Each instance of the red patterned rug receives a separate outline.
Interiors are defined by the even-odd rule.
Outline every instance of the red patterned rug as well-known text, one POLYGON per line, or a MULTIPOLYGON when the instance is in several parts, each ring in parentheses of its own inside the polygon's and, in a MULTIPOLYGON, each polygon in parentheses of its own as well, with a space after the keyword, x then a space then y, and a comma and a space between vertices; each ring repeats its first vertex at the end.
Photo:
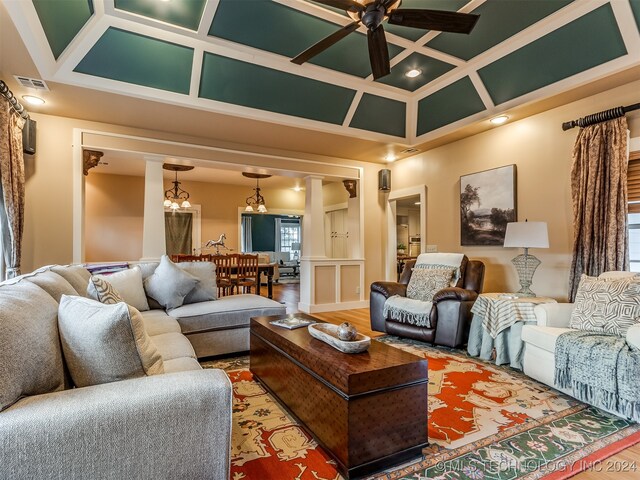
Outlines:
MULTIPOLYGON (((621 450, 640 441, 640 426, 583 404, 537 382, 512 369, 493 365, 454 351, 433 348, 419 342, 391 337, 385 337, 378 340, 427 358, 429 369, 429 446, 420 457, 407 464, 376 475, 370 478, 419 480, 429 478, 442 480, 465 479, 536 479, 551 475, 556 479, 566 478, 621 450)), ((234 396, 231 480, 333 480, 341 478, 329 457, 253 378, 248 369, 248 356, 202 363, 204 368, 225 368, 233 384, 234 396)), ((621 465, 617 473, 629 472, 628 478, 640 477, 634 464, 621 465)))

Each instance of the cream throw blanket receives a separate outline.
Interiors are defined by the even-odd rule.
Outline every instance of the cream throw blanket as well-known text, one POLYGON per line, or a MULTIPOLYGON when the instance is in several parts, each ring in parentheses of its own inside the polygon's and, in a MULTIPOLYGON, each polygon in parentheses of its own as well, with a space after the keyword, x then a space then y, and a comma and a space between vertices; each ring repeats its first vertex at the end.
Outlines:
MULTIPOLYGON (((383 312, 384 318, 417 326, 431 328, 430 317, 430 313, 433 306, 432 302, 423 301, 395 295, 388 298, 385 302, 383 312)), ((416 263, 414 268, 423 268, 430 265, 441 265, 457 269, 452 278, 451 287, 456 284, 460 276, 460 267, 465 254, 451 253, 426 253, 418 256, 416 263)))

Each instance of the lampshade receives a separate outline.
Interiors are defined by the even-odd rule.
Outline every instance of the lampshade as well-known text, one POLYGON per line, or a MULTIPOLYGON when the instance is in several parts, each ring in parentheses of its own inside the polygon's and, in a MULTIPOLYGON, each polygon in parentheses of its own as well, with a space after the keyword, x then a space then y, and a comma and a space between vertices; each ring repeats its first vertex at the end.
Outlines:
POLYGON ((546 222, 513 222, 507 224, 507 227, 504 242, 504 247, 535 248, 549 248, 548 231, 546 222))

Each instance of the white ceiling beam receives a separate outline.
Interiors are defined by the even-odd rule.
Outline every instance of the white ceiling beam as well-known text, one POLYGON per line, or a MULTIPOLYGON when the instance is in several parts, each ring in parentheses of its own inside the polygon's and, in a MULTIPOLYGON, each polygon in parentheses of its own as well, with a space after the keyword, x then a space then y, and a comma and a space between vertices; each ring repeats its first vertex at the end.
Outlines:
POLYGON ((205 8, 201 18, 197 33, 198 37, 202 38, 206 38, 218 8, 220 0, 208 0, 205 5, 205 8))
POLYGON ((361 100, 363 96, 363 91, 357 91, 353 99, 349 109, 342 124, 343 127, 349 127, 354 115, 361 100))
POLYGON ((640 59, 640 34, 639 27, 636 23, 634 13, 629 2, 616 1, 612 1, 611 4, 613 11, 615 17, 628 53, 628 54, 640 59))

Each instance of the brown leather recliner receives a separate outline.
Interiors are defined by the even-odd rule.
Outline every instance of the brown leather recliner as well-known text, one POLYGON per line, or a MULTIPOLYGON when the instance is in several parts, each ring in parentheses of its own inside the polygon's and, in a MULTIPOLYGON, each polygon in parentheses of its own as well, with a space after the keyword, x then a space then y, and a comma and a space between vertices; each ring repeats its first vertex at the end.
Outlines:
POLYGON ((484 275, 484 262, 474 260, 470 261, 464 256, 461 265, 461 276, 455 287, 448 287, 437 292, 433 298, 433 305, 430 315, 431 328, 393 321, 383 316, 384 303, 388 297, 395 295, 406 296, 406 291, 416 260, 407 261, 402 272, 399 282, 375 282, 371 284, 370 303, 370 318, 372 330, 383 332, 393 335, 410 338, 433 344, 456 348, 461 347, 467 342, 472 316, 470 311, 476 298, 482 291, 484 275))

